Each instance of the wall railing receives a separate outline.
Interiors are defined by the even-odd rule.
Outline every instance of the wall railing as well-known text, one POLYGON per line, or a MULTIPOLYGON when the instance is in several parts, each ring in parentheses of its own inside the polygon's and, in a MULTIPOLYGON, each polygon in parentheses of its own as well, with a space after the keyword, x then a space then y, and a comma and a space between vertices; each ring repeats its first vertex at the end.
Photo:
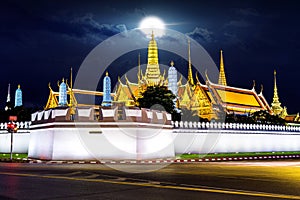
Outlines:
POLYGON ((300 126, 282 125, 261 124, 255 124, 237 123, 233 123, 213 122, 203 122, 179 121, 181 122, 175 121, 170 122, 172 123, 174 129, 215 129, 236 130, 251 130, 272 131, 280 131, 295 132, 299 132, 300 130, 300 126))
MULTIPOLYGON (((23 129, 28 130, 30 129, 31 121, 26 121, 24 122, 15 122, 16 125, 18 129, 19 129, 25 130, 23 129)), ((9 123, 0 123, 0 130, 6 130, 7 128, 7 124, 9 123)))

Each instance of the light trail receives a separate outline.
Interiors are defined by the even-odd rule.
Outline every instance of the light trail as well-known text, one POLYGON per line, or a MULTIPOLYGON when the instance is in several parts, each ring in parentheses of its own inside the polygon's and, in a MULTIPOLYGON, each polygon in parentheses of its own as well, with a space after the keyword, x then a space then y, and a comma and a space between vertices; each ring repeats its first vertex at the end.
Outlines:
POLYGON ((291 195, 283 194, 268 193, 256 191, 238 190, 231 189, 225 188, 212 188, 214 187, 209 188, 205 186, 195 185, 172 185, 169 182, 170 186, 164 183, 162 186, 160 182, 152 182, 147 179, 145 183, 129 181, 131 182, 123 181, 124 179, 111 180, 103 179, 95 179, 80 177, 71 177, 52 175, 42 175, 32 174, 18 173, 4 172, 0 172, 0 175, 16 176, 25 177, 30 177, 50 179, 55 179, 75 181, 82 181, 100 183, 117 184, 122 185, 126 185, 142 187, 148 187, 164 189, 168 189, 188 191, 203 192, 215 193, 233 195, 240 195, 247 196, 264 197, 284 199, 296 199, 300 200, 300 196, 291 195))

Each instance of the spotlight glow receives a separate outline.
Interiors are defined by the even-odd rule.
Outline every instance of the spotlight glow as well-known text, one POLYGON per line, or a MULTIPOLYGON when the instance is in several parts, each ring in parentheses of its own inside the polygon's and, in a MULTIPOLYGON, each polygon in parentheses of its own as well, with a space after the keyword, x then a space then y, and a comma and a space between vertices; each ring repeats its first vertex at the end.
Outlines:
POLYGON ((164 33, 165 25, 163 21, 157 17, 151 16, 152 17, 147 17, 145 18, 140 22, 139 29, 148 36, 150 37, 153 30, 155 36, 156 36, 160 37, 164 35, 164 33))

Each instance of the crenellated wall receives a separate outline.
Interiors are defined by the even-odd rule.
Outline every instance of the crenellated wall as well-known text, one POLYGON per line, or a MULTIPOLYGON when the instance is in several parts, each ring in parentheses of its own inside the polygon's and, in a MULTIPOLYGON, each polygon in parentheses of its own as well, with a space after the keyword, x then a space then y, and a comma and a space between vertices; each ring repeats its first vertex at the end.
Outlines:
MULTIPOLYGON (((88 108, 83 108, 77 109, 77 115, 75 120, 71 120, 69 113, 69 109, 63 108, 43 111, 32 114, 32 122, 23 122, 17 123, 19 130, 23 130, 27 129, 27 133, 14 133, 14 152, 29 152, 29 157, 50 160, 77 160, 93 159, 97 158, 102 159, 147 159, 172 157, 177 154, 188 153, 202 153, 252 152, 295 151, 300 151, 300 126, 290 126, 212 122, 189 122, 185 121, 177 122, 172 122, 171 117, 168 113, 146 109, 132 109, 124 108, 120 109, 116 107, 114 108, 101 108, 99 112, 101 113, 101 119, 95 119, 95 110, 88 108), (30 134, 28 129, 30 126, 30 134)), ((0 152, 9 152, 10 136, 6 131, 6 125, 4 122, 0 127, 4 131, 0 136, 0 152)))
POLYGON ((77 114, 75 120, 71 120, 68 115, 68 109, 63 108, 59 109, 49 110, 46 116, 45 111, 34 113, 32 117, 31 133, 29 146, 28 157, 49 160, 83 160, 106 159, 144 159, 167 158, 175 156, 172 132, 171 119, 171 115, 165 112, 145 109, 137 109, 117 108, 101 108, 99 111, 99 119, 94 119, 93 109, 77 110, 77 114))

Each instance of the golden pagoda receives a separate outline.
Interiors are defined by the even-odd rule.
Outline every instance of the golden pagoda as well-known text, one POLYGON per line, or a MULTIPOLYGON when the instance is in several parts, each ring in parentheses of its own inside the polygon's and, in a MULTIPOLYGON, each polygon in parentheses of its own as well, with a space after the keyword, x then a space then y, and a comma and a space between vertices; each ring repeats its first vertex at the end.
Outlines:
POLYGON ((224 65, 223 56, 223 52, 221 49, 220 54, 220 70, 218 84, 226 86, 227 84, 226 79, 224 65))
POLYGON ((274 114, 280 116, 281 118, 285 118, 287 115, 287 111, 286 107, 282 108, 279 99, 277 87, 276 76, 276 70, 274 70, 274 89, 273 102, 270 104, 272 105, 271 108, 274 114))

